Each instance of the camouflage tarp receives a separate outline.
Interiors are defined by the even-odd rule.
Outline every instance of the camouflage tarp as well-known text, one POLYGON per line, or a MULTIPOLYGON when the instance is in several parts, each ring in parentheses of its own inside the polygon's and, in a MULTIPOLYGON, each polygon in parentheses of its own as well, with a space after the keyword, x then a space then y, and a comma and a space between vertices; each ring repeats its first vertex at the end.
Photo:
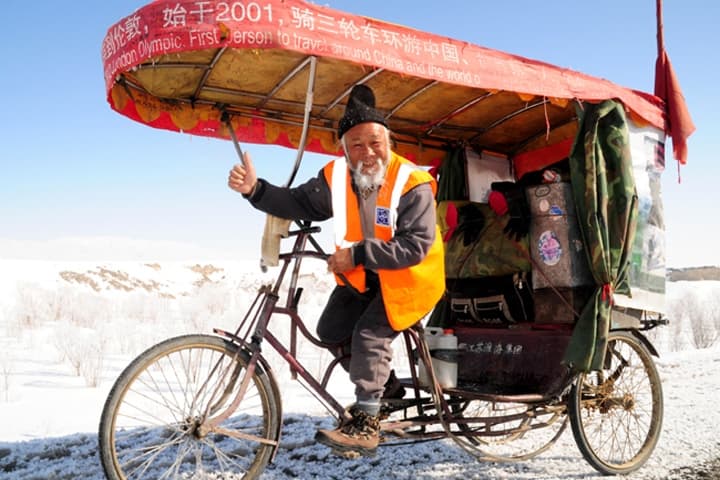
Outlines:
POLYGON ((571 180, 578 218, 596 288, 594 294, 580 315, 564 358, 565 363, 578 371, 588 371, 600 369, 604 358, 611 318, 612 291, 628 294, 627 274, 629 263, 629 254, 634 238, 638 211, 637 196, 633 174, 625 112, 622 105, 614 101, 606 101, 599 104, 583 104, 583 110, 580 114, 580 126, 570 156, 571 180))
POLYGON ((465 160, 465 150, 462 146, 450 149, 438 169, 438 189, 436 199, 438 202, 448 200, 461 200, 468 199, 465 160))
POLYGON ((438 223, 444 238, 449 229, 446 213, 451 203, 459 209, 469 204, 475 207, 483 219, 482 225, 477 231, 471 243, 466 244, 462 234, 462 224, 458 223, 456 233, 445 242, 445 261, 446 277, 450 279, 457 278, 474 278, 514 274, 520 272, 527 272, 531 270, 528 240, 527 236, 517 240, 509 238, 503 231, 508 219, 508 215, 499 216, 486 204, 464 201, 443 201, 438 203, 437 209, 438 223))
MULTIPOLYGON (((508 219, 508 215, 499 216, 486 204, 472 202, 465 200, 439 202, 437 208, 438 224, 445 239, 445 266, 446 280, 451 281, 457 279, 498 277, 530 271, 528 236, 517 241, 507 237, 503 231, 508 219), (456 230, 447 238, 450 228, 447 219, 447 211, 451 204, 461 210, 463 206, 472 205, 482 217, 482 226, 477 229, 470 244, 465 245, 461 222, 456 226, 456 230)), ((450 327, 449 292, 438 303, 431 316, 427 326, 450 327)))

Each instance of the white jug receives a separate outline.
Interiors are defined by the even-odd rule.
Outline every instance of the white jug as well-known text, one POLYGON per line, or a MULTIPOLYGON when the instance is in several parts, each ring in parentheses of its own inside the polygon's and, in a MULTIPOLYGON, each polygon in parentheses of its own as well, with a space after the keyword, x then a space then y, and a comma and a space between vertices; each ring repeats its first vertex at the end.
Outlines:
MULTIPOLYGON (((445 329, 438 327, 425 327, 424 337, 431 355, 432 367, 439 384, 444 388, 452 388, 456 387, 457 381, 457 354, 458 346, 457 339, 452 329, 445 329)), ((422 360, 418 361, 418 379, 421 386, 430 386, 430 381, 429 374, 422 360)))

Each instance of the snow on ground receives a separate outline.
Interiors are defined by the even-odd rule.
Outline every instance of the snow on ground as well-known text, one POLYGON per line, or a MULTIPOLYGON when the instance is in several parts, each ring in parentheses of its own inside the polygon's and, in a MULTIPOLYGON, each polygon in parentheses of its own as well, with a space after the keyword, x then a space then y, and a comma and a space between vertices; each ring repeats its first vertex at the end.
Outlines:
MULTIPOLYGON (((20 261, 0 260, 0 476, 4 479, 103 479, 97 452, 96 430, 104 399, 118 374, 142 349, 168 336, 189 332, 210 332, 213 326, 231 328, 252 299, 258 286, 273 273, 261 274, 255 265, 239 263, 115 263, 20 261)), ((332 426, 332 421, 318 402, 293 381, 280 359, 270 357, 283 391, 284 405, 283 443, 274 463, 264 472, 262 479, 447 479, 520 479, 593 478, 600 477, 581 456, 569 428, 550 450, 530 461, 500 464, 478 461, 448 440, 382 448, 374 459, 346 460, 332 456, 327 448, 314 443, 315 429, 332 426)), ((663 382, 665 411, 662 435, 649 463, 627 479, 668 479, 676 469, 716 459, 720 451, 720 412, 714 403, 720 392, 720 348, 691 349, 688 331, 676 325, 690 320, 682 316, 674 326, 664 327, 653 340, 662 354, 655 360, 663 382)), ((319 315, 333 280, 319 268, 302 277, 306 287, 300 311, 308 320, 319 315)), ((669 285, 668 298, 670 302, 698 295, 702 298, 718 298, 718 282, 683 282, 669 285)), ((334 375, 330 389, 343 405, 352 402, 352 387, 342 373, 334 375)), ((319 368, 328 355, 304 344, 299 353, 308 369, 319 368)), ((396 366, 401 372, 409 366, 398 361, 396 366)))

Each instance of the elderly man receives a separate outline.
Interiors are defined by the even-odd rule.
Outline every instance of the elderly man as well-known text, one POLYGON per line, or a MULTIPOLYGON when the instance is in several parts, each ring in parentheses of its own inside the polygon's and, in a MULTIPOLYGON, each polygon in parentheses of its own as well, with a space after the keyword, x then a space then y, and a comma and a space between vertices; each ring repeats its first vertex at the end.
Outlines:
POLYGON ((399 332, 413 325, 431 310, 442 295, 445 286, 442 241, 436 224, 435 197, 436 184, 431 176, 391 150, 390 134, 383 116, 376 110, 374 93, 366 86, 360 85, 353 88, 338 130, 345 156, 329 162, 317 176, 295 188, 276 187, 258 178, 249 154, 245 154, 245 166, 235 165, 229 175, 229 187, 246 197, 255 208, 282 218, 320 221, 334 217, 336 251, 328 259, 328 271, 343 275, 362 295, 352 291, 339 279, 317 324, 318 338, 329 343, 344 343, 350 356, 341 362, 355 386, 356 402, 349 410, 352 420, 342 423, 336 430, 319 430, 315 438, 342 454, 374 455, 379 441, 379 412, 382 398, 400 398, 404 392, 389 368, 392 356, 391 343, 399 332))

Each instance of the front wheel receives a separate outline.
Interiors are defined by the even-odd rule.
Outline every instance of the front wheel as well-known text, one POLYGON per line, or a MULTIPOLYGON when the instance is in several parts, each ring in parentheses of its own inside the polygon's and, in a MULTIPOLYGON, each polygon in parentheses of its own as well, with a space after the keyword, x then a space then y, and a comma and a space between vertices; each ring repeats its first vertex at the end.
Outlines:
POLYGON ((249 355, 234 344, 221 338, 207 335, 188 335, 170 339, 155 345, 136 358, 120 375, 106 400, 99 426, 99 451, 104 470, 109 480, 128 480, 178 478, 207 478, 250 479, 258 477, 270 459, 279 440, 280 420, 280 400, 274 380, 258 364, 253 373, 242 400, 229 417, 210 430, 208 421, 223 414, 233 402, 246 374, 249 355))
POLYGON ((626 474, 640 468, 649 458, 659 438, 663 415, 663 402, 661 382, 650 352, 638 337, 627 331, 616 331, 609 334, 605 360, 602 370, 580 374, 570 393, 569 404, 569 416, 574 438, 585 459, 599 472, 610 475, 626 474))

